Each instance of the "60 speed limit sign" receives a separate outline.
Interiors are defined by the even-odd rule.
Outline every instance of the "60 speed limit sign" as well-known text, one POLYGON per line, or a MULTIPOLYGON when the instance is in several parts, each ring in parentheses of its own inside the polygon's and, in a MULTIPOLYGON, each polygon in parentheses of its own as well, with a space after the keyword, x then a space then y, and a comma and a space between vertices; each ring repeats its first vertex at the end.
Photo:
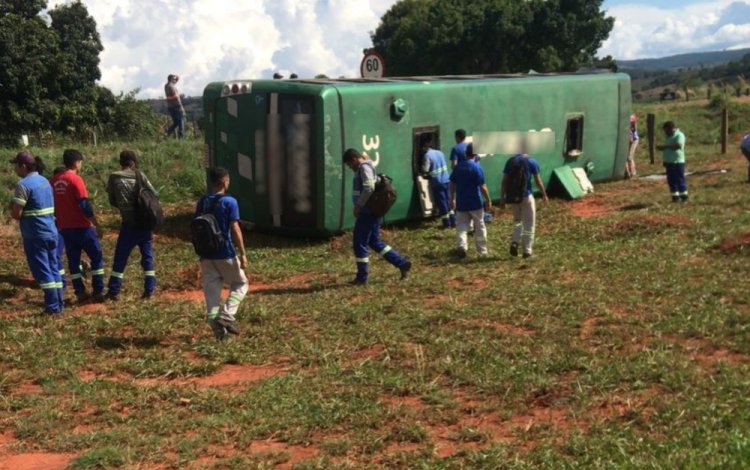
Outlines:
POLYGON ((383 57, 375 51, 367 51, 365 54, 360 65, 361 78, 381 78, 385 76, 385 65, 383 57))

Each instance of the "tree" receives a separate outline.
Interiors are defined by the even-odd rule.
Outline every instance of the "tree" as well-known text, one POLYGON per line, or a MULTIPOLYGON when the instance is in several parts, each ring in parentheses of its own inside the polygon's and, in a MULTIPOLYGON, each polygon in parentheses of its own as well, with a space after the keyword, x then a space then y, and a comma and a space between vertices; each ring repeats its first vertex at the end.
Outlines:
POLYGON ((602 0, 476 0, 469 2, 458 0, 401 0, 392 6, 383 17, 379 26, 371 36, 374 48, 385 57, 391 75, 423 75, 527 72, 530 68, 544 72, 574 71, 582 66, 594 63, 596 52, 613 27, 614 20, 601 11, 602 0))

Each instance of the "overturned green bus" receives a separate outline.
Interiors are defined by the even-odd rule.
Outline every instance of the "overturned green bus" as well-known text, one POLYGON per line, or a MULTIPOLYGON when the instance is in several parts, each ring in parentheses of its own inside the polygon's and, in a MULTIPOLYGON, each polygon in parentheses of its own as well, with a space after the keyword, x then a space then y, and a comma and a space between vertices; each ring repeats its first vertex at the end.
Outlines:
POLYGON ((422 135, 429 133, 447 156, 454 143, 453 130, 464 128, 475 143, 492 197, 498 199, 502 168, 511 151, 504 138, 530 132, 540 132, 542 145, 532 153, 543 169, 542 179, 548 184, 554 169, 563 166, 585 168, 592 182, 622 178, 627 152, 631 93, 629 77, 622 73, 415 77, 378 79, 242 80, 207 84, 203 96, 204 114, 206 119, 205 164, 225 166, 232 176, 232 192, 239 202, 242 219, 260 228, 295 234, 329 234, 352 228, 351 173, 341 160, 342 152, 351 146, 367 153, 377 166, 377 171, 391 175, 400 197, 386 217, 387 222, 430 217, 430 194, 418 173, 418 142, 422 135))

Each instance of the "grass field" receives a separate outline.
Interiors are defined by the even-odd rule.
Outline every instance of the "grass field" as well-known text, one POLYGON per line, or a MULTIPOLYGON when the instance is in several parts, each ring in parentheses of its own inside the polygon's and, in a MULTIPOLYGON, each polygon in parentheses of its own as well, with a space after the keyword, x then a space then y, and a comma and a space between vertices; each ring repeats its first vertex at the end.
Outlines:
MULTIPOLYGON (((32 285, 14 222, 0 228, 0 468, 18 469, 33 462, 47 468, 482 468, 571 467, 742 468, 750 462, 750 295, 745 286, 750 258, 750 185, 746 184, 746 163, 733 144, 729 155, 718 155, 718 119, 706 108, 679 103, 638 108, 638 113, 656 112, 658 122, 675 119, 688 138, 688 170, 726 169, 730 172, 689 176, 690 204, 671 204, 665 181, 643 178, 597 185, 595 194, 577 201, 554 200, 539 204, 536 256, 529 262, 506 255, 511 223, 506 210, 489 227, 490 259, 451 257, 455 233, 438 230, 436 221, 386 228, 386 239, 415 263, 412 277, 399 283, 397 271, 379 259, 371 267, 371 284, 365 289, 346 286, 354 271, 349 234, 330 240, 297 240, 246 233, 251 291, 237 316, 243 335, 226 342, 215 342, 204 320, 198 266, 187 238, 186 223, 202 184, 200 141, 131 144, 143 154, 143 167, 168 201, 169 221, 156 240, 159 294, 150 301, 140 301, 141 276, 136 254, 127 271, 123 298, 116 304, 69 307, 62 318, 41 317, 41 292, 32 285)), ((119 218, 106 205, 103 187, 121 146, 86 147, 85 178, 109 233, 103 241, 110 262, 119 218)), ((750 106, 740 103, 732 111, 735 133, 750 122, 750 106)), ((661 173, 661 166, 647 164, 643 147, 638 160, 640 174, 661 173)), ((7 163, 1 177, 9 193, 16 179, 7 163)), ((37 151, 59 159, 60 149, 37 151)), ((5 161, 15 152, 0 150, 5 161)))

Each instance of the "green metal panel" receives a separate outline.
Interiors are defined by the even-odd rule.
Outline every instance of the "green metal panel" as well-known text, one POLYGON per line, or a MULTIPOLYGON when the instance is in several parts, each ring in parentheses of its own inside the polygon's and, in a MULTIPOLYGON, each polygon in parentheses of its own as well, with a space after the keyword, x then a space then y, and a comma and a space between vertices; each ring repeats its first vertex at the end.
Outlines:
MULTIPOLYGON (((533 155, 542 166, 542 178, 548 185, 554 169, 563 165, 593 169, 589 175, 591 181, 603 181, 622 177, 627 149, 627 125, 630 112, 630 79, 624 74, 596 74, 591 75, 518 76, 508 77, 427 77, 420 79, 301 81, 253 81, 251 94, 238 99, 237 116, 229 119, 221 98, 216 98, 225 83, 210 84, 204 94, 204 105, 209 106, 212 100, 216 103, 213 124, 214 132, 207 132, 206 145, 214 151, 216 163, 237 167, 237 154, 250 156, 256 172, 258 162, 264 161, 290 172, 296 167, 285 161, 287 156, 270 155, 275 151, 258 144, 258 136, 275 128, 265 102, 261 107, 257 101, 274 96, 280 101, 305 96, 315 97, 311 121, 314 142, 310 154, 310 187, 315 188, 314 201, 315 219, 294 227, 273 220, 273 197, 258 190, 254 180, 241 189, 253 194, 240 196, 252 208, 242 209, 242 217, 262 227, 294 232, 328 233, 353 227, 351 211, 351 172, 341 163, 341 155, 348 146, 364 151, 377 163, 377 171, 390 174, 399 192, 399 199, 385 219, 392 221, 422 217, 414 179, 412 159, 415 129, 430 127, 439 129, 440 148, 447 154, 454 143, 452 134, 456 128, 466 129, 469 135, 514 131, 524 133, 548 128, 554 135, 549 148, 533 155), (582 152, 574 158, 565 155, 566 132, 570 118, 583 119, 582 152), (228 129, 237 135, 224 140, 219 129, 228 129), (265 153, 265 160, 261 159, 257 152, 265 153)), ((494 149, 481 160, 493 199, 498 199, 502 168, 510 153, 494 149)), ((283 180, 270 178, 269 168, 261 168, 259 174, 266 174, 269 192, 283 180)), ((289 140, 289 132, 286 128, 284 135, 289 140)), ((282 212, 290 210, 288 203, 282 212)))

